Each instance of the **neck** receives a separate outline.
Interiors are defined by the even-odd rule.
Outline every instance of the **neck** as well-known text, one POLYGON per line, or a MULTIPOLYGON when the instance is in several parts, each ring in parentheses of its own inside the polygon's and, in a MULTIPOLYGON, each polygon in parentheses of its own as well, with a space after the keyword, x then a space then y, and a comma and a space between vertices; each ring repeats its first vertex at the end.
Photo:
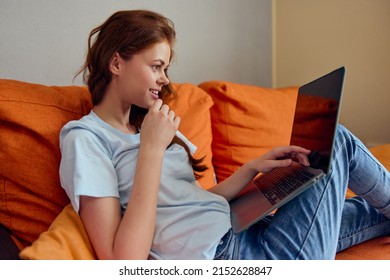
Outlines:
MULTIPOLYGON (((113 127, 125 133, 131 134, 135 134, 137 131, 137 129, 131 125, 129 121, 131 106, 131 104, 124 104, 120 102, 120 100, 113 98, 104 98, 101 103, 100 103, 93 108, 94 113, 100 118, 107 123, 113 127)), ((108 97, 106 93, 106 97, 108 97)))

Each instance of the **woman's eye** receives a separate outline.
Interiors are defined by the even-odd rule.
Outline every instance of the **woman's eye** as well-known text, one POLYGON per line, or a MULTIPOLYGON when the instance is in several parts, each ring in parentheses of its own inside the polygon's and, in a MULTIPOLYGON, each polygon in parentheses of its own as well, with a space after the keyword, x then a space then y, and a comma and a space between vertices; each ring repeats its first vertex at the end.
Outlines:
POLYGON ((160 65, 154 65, 153 68, 155 71, 159 71, 161 67, 160 65))

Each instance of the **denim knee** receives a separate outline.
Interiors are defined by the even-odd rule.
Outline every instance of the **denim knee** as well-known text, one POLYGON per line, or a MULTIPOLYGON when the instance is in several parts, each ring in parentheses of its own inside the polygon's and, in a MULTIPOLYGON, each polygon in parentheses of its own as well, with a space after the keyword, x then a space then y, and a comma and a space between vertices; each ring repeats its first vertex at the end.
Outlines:
POLYGON ((338 124, 336 128, 336 135, 335 139, 339 141, 342 139, 343 140, 342 142, 344 143, 349 140, 354 140, 355 137, 352 134, 346 127, 340 124, 338 124))

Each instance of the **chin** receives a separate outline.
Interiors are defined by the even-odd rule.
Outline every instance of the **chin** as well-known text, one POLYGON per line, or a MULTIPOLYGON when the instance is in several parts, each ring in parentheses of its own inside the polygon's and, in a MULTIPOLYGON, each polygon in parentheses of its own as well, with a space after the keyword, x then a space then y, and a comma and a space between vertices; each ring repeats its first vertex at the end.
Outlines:
POLYGON ((150 102, 146 102, 141 104, 133 104, 140 108, 145 109, 149 110, 148 109, 154 104, 154 101, 150 102))

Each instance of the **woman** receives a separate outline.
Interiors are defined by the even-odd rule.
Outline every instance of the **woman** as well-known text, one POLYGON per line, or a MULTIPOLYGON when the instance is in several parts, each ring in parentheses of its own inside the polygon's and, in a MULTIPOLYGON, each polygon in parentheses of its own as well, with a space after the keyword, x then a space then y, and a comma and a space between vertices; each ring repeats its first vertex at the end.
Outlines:
POLYGON ((77 121, 73 121, 64 126, 60 134, 62 157, 60 171, 62 185, 83 222, 99 259, 218 259, 231 258, 268 259, 333 259, 337 251, 374 237, 390 233, 390 208, 390 177, 388 172, 371 156, 360 142, 344 128, 339 127, 336 139, 336 155, 333 162, 333 172, 313 187, 279 209, 274 216, 269 216, 239 235, 231 232, 229 201, 259 172, 268 172, 274 168, 291 165, 293 159, 308 166, 307 156, 311 151, 296 146, 280 147, 243 165, 234 175, 207 191, 198 186, 196 179, 205 169, 201 160, 191 157, 195 148, 178 130, 180 118, 162 101, 173 94, 167 74, 176 33, 171 21, 157 13, 142 11, 118 11, 104 23, 91 31, 89 38, 89 49, 85 64, 81 71, 92 95, 94 107, 90 114, 77 121), (344 201, 347 186, 362 197, 344 201))

